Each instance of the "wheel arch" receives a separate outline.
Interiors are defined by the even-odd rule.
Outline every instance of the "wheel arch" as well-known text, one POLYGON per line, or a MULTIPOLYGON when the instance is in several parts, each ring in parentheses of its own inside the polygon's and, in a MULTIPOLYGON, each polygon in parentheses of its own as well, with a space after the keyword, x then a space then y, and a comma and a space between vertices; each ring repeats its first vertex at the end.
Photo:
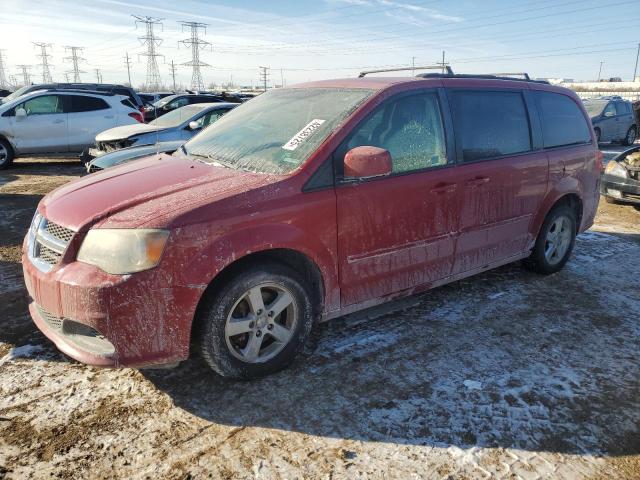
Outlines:
POLYGON ((540 208, 535 220, 533 234, 533 241, 535 242, 544 221, 551 211, 561 205, 567 205, 576 212, 576 234, 580 232, 581 228, 584 211, 584 204, 578 189, 570 189, 572 190, 556 191, 554 195, 549 195, 543 203, 543 207, 540 208))

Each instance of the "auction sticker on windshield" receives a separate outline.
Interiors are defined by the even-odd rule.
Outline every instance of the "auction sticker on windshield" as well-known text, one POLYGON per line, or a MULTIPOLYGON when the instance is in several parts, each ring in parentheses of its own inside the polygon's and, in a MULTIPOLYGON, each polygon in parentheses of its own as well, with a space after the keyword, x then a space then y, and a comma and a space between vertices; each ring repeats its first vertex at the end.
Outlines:
POLYGON ((314 119, 310 122, 293 137, 282 147, 283 149, 293 151, 316 131, 325 121, 321 119, 314 119))

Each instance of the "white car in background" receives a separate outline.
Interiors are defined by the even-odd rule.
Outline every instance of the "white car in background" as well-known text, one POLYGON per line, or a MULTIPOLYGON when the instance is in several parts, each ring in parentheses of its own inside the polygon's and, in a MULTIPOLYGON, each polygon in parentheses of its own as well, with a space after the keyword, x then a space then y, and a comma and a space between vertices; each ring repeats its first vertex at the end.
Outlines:
POLYGON ((0 106, 0 169, 8 168, 15 157, 27 154, 55 154, 80 153, 93 145, 96 134, 109 128, 142 122, 142 116, 127 97, 108 93, 79 90, 41 90, 22 96, 0 106))

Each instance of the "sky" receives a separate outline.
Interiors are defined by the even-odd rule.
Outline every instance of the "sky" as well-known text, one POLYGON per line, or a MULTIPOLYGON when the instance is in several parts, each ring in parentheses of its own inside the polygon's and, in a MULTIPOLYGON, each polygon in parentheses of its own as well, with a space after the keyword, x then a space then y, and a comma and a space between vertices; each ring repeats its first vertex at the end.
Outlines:
POLYGON ((27 9, 23 0, 0 0, 0 43, 6 74, 22 79, 18 65, 29 65, 33 82, 42 81, 38 42, 47 42, 53 80, 63 81, 71 66, 65 46, 82 46, 81 79, 86 82, 96 82, 98 68, 105 83, 125 83, 128 79, 124 57, 128 53, 131 60, 131 79, 134 86, 145 84, 147 67, 146 48, 138 38, 145 35, 145 26, 135 22, 133 15, 149 16, 162 20, 153 30, 157 39, 158 67, 163 84, 171 87, 171 60, 176 66, 176 82, 186 86, 191 84, 192 68, 184 63, 191 61, 191 49, 178 41, 190 38, 190 32, 181 25, 180 21, 201 22, 207 26, 199 31, 200 39, 211 43, 203 45, 199 53, 201 62, 209 64, 201 69, 205 84, 257 85, 260 81, 260 66, 269 67, 269 86, 327 78, 356 76, 359 70, 432 65, 444 58, 457 73, 527 72, 533 77, 560 77, 582 80, 596 80, 602 62, 602 78, 619 77, 631 81, 640 37, 640 0, 481 0, 308 0, 287 1, 107 0, 70 1, 56 0, 31 0, 27 9))

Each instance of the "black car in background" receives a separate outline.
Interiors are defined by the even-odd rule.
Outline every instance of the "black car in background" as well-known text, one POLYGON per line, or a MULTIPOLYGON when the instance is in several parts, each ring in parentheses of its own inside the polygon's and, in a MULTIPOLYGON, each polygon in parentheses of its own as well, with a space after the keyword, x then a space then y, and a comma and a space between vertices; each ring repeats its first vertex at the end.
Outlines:
POLYGON ((193 94, 185 93, 166 96, 150 106, 145 107, 143 111, 145 123, 152 121, 173 110, 187 105, 201 103, 227 102, 236 103, 242 103, 241 99, 229 94, 221 94, 197 93, 193 94))
POLYGON ((143 114, 143 102, 133 88, 124 85, 114 84, 84 83, 52 83, 50 84, 37 84, 27 85, 17 90, 6 97, 0 99, 0 102, 5 103, 28 93, 39 90, 61 90, 65 89, 78 90, 88 90, 96 92, 103 92, 118 95, 123 95, 128 97, 134 108, 138 109, 143 114))

